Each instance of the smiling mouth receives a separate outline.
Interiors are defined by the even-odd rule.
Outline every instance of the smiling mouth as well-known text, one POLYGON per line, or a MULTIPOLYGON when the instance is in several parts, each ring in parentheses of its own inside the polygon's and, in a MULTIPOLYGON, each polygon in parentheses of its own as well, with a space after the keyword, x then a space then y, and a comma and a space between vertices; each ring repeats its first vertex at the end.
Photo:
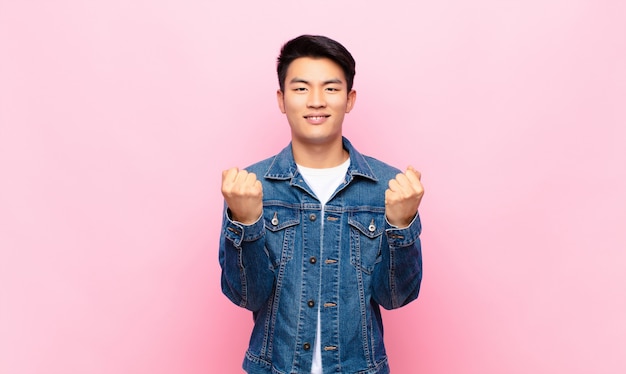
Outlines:
POLYGON ((319 121, 325 119, 329 117, 329 115, 318 115, 314 116, 305 116, 305 118, 314 121, 319 121))

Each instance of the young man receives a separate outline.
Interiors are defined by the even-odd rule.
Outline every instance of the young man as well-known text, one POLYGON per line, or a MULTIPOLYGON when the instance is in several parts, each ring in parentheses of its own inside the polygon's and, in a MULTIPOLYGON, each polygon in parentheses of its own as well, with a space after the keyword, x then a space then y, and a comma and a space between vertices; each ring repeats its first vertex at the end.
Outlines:
POLYGON ((356 93, 352 88, 356 65, 350 53, 338 42, 322 36, 303 35, 288 42, 282 48, 277 67, 280 88, 277 92, 278 107, 290 123, 292 142, 277 155, 243 170, 232 168, 222 173, 222 188, 225 204, 219 251, 223 292, 232 302, 253 312, 254 327, 242 367, 249 373, 390 373, 383 341, 383 328, 379 306, 389 309, 398 308, 417 298, 422 276, 419 206, 423 193, 419 172, 411 167, 402 172, 373 158, 360 154, 342 134, 342 121, 355 105, 356 93))

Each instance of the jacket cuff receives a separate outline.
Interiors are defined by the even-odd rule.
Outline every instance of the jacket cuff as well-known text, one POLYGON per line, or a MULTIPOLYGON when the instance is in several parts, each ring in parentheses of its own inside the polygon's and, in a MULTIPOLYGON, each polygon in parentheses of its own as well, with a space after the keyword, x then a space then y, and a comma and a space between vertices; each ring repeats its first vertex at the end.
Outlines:
POLYGON ((416 240, 418 240, 422 230, 421 221, 418 212, 408 227, 404 228, 399 228, 390 224, 387 220, 386 222, 387 226, 386 232, 389 246, 392 247, 405 247, 413 245, 416 240))
POLYGON ((225 234, 226 238, 232 241, 237 248, 241 248, 241 242, 249 242, 257 240, 263 236, 264 232, 264 220, 262 214, 254 223, 247 225, 237 221, 232 220, 228 210, 225 213, 225 234))

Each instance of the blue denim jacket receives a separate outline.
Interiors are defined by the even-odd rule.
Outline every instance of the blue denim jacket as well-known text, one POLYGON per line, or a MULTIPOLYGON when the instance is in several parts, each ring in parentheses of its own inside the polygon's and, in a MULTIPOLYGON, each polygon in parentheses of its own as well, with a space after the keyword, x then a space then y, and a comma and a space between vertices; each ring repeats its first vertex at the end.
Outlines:
POLYGON ((310 373, 316 333, 318 306, 321 311, 321 347, 324 372, 373 374, 390 373, 383 341, 383 328, 379 306, 388 309, 398 308, 417 298, 422 276, 422 264, 420 239, 421 225, 417 215, 408 228, 394 228, 386 221, 384 198, 388 183, 400 171, 373 158, 362 155, 344 138, 344 147, 350 154, 350 164, 344 182, 340 185, 322 210, 322 206, 297 170, 290 144, 276 156, 250 166, 247 170, 256 174, 263 186, 263 217, 254 224, 245 225, 231 220, 225 208, 220 241, 219 260, 222 270, 222 291, 232 302, 253 312, 254 327, 242 367, 249 373, 310 373))

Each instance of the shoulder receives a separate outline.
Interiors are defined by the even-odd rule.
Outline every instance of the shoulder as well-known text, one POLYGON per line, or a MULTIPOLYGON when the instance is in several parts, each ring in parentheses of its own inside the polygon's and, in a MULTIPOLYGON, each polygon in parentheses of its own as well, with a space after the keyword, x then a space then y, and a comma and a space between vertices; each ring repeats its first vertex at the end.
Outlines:
POLYGON ((258 175, 262 175, 265 174, 276 157, 276 155, 269 157, 260 161, 254 163, 250 165, 245 168, 248 172, 252 172, 258 175))
POLYGON ((365 161, 369 166, 375 178, 382 182, 386 182, 396 177, 397 174, 403 172, 396 167, 378 159, 374 157, 366 155, 361 155, 365 161))
POLYGON ((287 179, 292 176, 296 168, 291 149, 291 143, 277 154, 257 162, 247 167, 246 171, 253 172, 259 176, 269 177, 275 179, 287 179))

